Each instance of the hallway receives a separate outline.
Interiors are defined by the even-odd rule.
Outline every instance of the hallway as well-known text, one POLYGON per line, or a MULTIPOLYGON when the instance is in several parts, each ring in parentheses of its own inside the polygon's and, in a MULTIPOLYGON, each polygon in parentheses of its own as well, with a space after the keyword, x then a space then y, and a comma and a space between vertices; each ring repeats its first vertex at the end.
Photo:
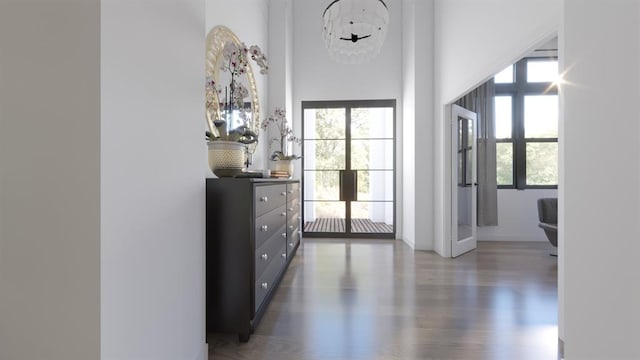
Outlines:
POLYGON ((239 344, 235 335, 209 334, 210 359, 314 360, 471 359, 515 359, 556 360, 557 342, 557 259, 548 255, 548 243, 496 242, 480 242, 477 250, 454 260, 442 258, 431 252, 414 252, 400 241, 305 239, 285 276, 260 324, 247 344, 239 344))

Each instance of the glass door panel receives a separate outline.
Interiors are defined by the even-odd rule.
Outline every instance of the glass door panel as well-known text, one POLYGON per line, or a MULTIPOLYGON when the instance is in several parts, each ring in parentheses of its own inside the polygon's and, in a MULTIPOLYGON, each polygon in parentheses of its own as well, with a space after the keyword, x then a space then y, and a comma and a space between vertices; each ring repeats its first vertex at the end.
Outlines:
POLYGON ((320 201, 339 201, 340 196, 339 177, 339 171, 329 171, 305 170, 304 177, 307 184, 311 184, 315 186, 308 186, 304 187, 304 195, 305 199, 312 199, 320 201))
POLYGON ((351 139, 351 168, 355 170, 364 170, 368 169, 385 170, 389 170, 393 169, 394 159, 394 151, 393 147, 394 143, 393 139, 351 139))
POLYGON ((312 108, 306 108, 304 111, 304 140, 310 140, 333 139, 346 139, 346 108, 320 108, 316 109, 312 108))
POLYGON ((382 201, 393 202, 394 196, 393 186, 394 184, 394 175, 392 170, 379 170, 371 171, 361 170, 357 172, 357 197, 358 201, 382 201))
POLYGON ((304 157, 304 170, 344 170, 346 163, 346 139, 341 139, 339 140, 305 140, 303 145, 304 157))
POLYGON ((351 135, 352 139, 385 138, 393 139, 394 131, 394 111, 393 107, 369 107, 365 108, 351 108, 351 135))
POLYGON ((351 144, 350 149, 351 169, 357 170, 357 201, 351 203, 351 228, 354 233, 393 233, 394 217, 393 205, 394 201, 394 144, 393 107, 378 107, 376 108, 353 108, 351 120, 351 144))
POLYGON ((304 231, 306 235, 329 236, 333 234, 348 237, 356 233, 362 237, 393 237, 395 233, 395 209, 394 205, 395 183, 394 169, 395 159, 394 125, 395 119, 395 101, 346 101, 342 102, 303 102, 303 141, 304 231))

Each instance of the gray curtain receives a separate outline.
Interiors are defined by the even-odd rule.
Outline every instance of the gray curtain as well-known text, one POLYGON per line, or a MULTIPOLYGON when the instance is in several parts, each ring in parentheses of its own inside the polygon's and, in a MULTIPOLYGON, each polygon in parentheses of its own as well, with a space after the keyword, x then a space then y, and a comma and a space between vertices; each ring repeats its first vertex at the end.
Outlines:
POLYGON ((477 114, 478 124, 477 162, 478 166, 477 172, 478 182, 477 222, 478 226, 498 226, 497 203, 496 144, 495 134, 494 107, 494 102, 495 88, 493 79, 475 89, 456 102, 456 104, 474 112, 477 114))

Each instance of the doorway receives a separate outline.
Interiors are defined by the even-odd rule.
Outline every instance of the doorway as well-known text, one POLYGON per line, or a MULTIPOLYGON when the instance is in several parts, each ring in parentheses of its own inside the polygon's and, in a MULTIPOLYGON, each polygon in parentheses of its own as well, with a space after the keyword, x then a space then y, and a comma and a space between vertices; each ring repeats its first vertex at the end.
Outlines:
POLYGON ((453 258, 475 249, 477 245, 476 232, 477 216, 477 155, 476 151, 477 137, 476 133, 477 115, 473 112, 457 105, 452 105, 451 112, 451 139, 452 147, 451 151, 452 187, 452 210, 451 214, 452 222, 452 232, 451 252, 453 258))
POLYGON ((303 123, 303 203, 304 235, 311 237, 328 237, 395 238, 395 126, 396 100, 362 100, 358 101, 302 101, 303 123))

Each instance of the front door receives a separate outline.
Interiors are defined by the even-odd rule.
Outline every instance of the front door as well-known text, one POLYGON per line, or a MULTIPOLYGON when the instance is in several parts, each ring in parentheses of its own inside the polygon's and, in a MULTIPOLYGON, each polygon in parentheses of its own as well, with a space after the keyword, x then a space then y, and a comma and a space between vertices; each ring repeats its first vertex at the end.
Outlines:
POLYGON ((303 102, 303 211, 305 236, 327 237, 395 238, 395 100, 361 101, 303 102))

